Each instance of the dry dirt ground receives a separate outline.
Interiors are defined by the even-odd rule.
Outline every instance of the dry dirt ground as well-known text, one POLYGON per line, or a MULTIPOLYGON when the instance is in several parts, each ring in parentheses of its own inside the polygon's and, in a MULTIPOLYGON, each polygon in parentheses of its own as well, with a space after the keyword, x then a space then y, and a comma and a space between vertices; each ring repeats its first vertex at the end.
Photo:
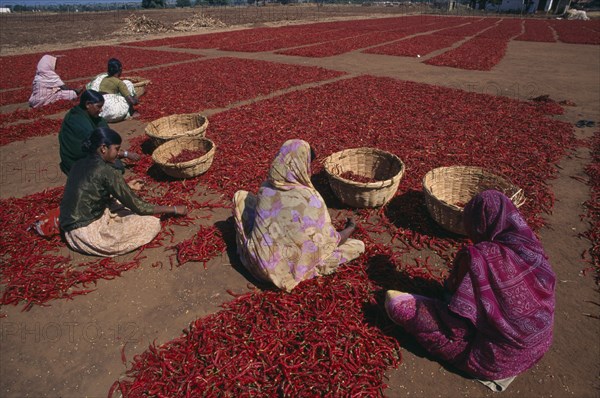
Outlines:
MULTIPOLYGON (((246 291, 248 281, 231 266, 232 262, 226 254, 211 261, 206 269, 196 262, 173 270, 150 267, 152 262, 165 257, 160 249, 153 249, 141 267, 111 281, 100 281, 95 292, 71 301, 59 300, 46 307, 34 307, 30 312, 20 312, 20 307, 6 307, 2 309, 8 316, 0 321, 0 397, 105 397, 110 386, 125 370, 119 353, 123 344, 128 359, 146 349, 151 342, 163 343, 175 338, 194 320, 219 310, 219 304, 231 299, 224 290, 246 291)), ((547 216, 549 227, 541 230, 541 237, 557 276, 557 295, 554 345, 538 365, 517 378, 502 397, 600 397, 600 298, 593 277, 582 275, 581 253, 590 244, 576 236, 588 226, 579 216, 585 212, 581 204, 589 198, 589 187, 574 177, 585 177, 584 168, 590 159, 588 149, 580 148, 559 162, 559 178, 550 182, 557 200, 553 213, 547 216)), ((271 53, 225 53, 229 56, 319 66, 351 73, 384 76, 524 99, 547 93, 556 100, 568 99, 576 103, 577 107, 568 107, 561 119, 574 123, 581 118, 600 122, 600 46, 521 42, 512 41, 504 59, 490 73, 429 66, 410 58, 369 55, 356 52, 320 59, 279 56, 271 53)), ((403 360, 398 369, 389 369, 387 397, 487 397, 497 394, 428 358, 420 348, 408 346, 402 350, 403 360)), ((1 21, 2 55, 89 45, 120 23, 110 14, 94 14, 93 22, 50 24, 44 25, 41 19, 31 26, 24 17, 17 23, 1 21), (99 31, 89 32, 90 26, 101 27, 99 31)), ((0 166, 6 171, 8 164, 28 153, 22 165, 24 170, 35 170, 40 165, 52 165, 48 170, 57 170, 58 154, 55 136, 45 136, 0 147, 0 166)), ((26 174, 2 172, 1 198, 23 196, 65 183, 62 174, 44 171, 26 174)), ((116 126, 126 139, 143 133, 144 125, 135 119, 116 126)), ((222 209, 213 213, 213 221, 224 220, 230 215, 222 209)), ((595 131, 589 128, 577 128, 577 137, 588 137, 595 131)), ((223 56, 224 52, 200 50, 206 57, 223 56)), ((208 108, 205 113, 209 116, 221 110, 208 108)), ((0 110, 26 107, 22 104, 0 110)), ((70 253, 76 261, 82 256, 70 253)), ((173 18, 167 12, 163 18, 173 18)), ((184 232, 176 231, 179 238, 184 232)))

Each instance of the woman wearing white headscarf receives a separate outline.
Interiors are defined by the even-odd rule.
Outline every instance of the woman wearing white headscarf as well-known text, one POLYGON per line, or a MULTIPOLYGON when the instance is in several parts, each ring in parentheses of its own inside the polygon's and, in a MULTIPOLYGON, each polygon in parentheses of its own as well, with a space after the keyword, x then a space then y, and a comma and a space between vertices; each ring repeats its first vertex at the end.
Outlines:
POLYGON ((57 58, 50 55, 44 55, 38 63, 36 73, 33 82, 32 93, 29 99, 29 103, 30 107, 35 108, 46 105, 61 100, 75 100, 82 89, 68 88, 55 71, 56 67, 57 58))

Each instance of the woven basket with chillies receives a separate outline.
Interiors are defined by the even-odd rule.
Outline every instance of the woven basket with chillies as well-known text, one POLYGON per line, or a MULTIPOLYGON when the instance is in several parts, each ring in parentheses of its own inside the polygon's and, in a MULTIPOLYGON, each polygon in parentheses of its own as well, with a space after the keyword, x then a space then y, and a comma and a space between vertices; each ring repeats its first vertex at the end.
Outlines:
POLYGON ((167 142, 155 149, 152 155, 152 159, 162 169, 165 174, 175 178, 188 178, 195 177, 204 173, 209 169, 212 164, 215 155, 216 145, 210 139, 203 137, 182 137, 167 142), (184 151, 198 151, 203 155, 193 159, 181 162, 173 162, 174 159, 184 151))
POLYGON ((425 200, 429 213, 436 222, 445 229, 456 234, 467 235, 463 222, 463 210, 465 205, 477 194, 486 190, 494 189, 503 192, 514 203, 516 207, 520 207, 525 201, 523 190, 514 185, 505 178, 479 167, 469 166, 452 166, 448 167, 439 167, 428 172, 423 179, 422 183, 425 196, 425 200))
POLYGON ((190 114, 176 114, 160 118, 151 122, 146 126, 145 131, 146 135, 149 136, 156 147, 170 140, 183 137, 204 137, 208 124, 208 120, 205 116, 195 113, 190 114))
POLYGON ((135 90, 135 94, 138 98, 145 94, 146 88, 150 83, 150 80, 139 76, 130 76, 122 79, 131 81, 133 85, 135 90))
POLYGON ((405 171, 405 165, 399 157, 391 153, 374 148, 365 147, 342 150, 335 153, 326 158, 323 163, 325 171, 328 175, 329 183, 334 193, 343 203, 353 207, 362 208, 380 207, 386 204, 395 194, 405 171), (356 181, 345 177, 348 173, 369 180, 365 182, 356 181))

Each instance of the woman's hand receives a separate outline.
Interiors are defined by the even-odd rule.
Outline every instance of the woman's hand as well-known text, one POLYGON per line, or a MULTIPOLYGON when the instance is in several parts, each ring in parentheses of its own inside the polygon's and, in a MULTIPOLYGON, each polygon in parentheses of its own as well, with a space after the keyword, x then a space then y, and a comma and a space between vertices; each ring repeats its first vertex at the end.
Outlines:
POLYGON ((130 106, 138 105, 139 103, 137 97, 132 96, 128 96, 127 95, 126 100, 130 106))
POLYGON ((187 206, 183 205, 176 205, 178 206, 173 206, 174 212, 173 214, 176 215, 186 215, 188 214, 188 210, 187 206))
POLYGON ((340 245, 344 243, 351 235, 354 231, 356 227, 356 224, 353 218, 347 218, 345 226, 343 230, 339 232, 341 238, 339 244, 340 245))
POLYGON ((454 261, 453 267, 449 275, 444 284, 445 289, 450 293, 454 293, 458 288, 463 279, 469 270, 471 265, 469 252, 465 250, 461 250, 457 255, 454 261))
POLYGON ((120 151, 119 156, 119 157, 134 161, 139 161, 141 158, 142 157, 138 154, 134 152, 124 151, 120 151))
POLYGON ((126 183, 128 184, 128 185, 132 190, 137 191, 141 190, 144 187, 145 183, 142 179, 134 179, 126 183))
POLYGON ((346 221, 345 228, 350 228, 355 229, 356 225, 354 218, 348 217, 346 221))
POLYGON ((127 156, 126 158, 133 161, 139 161, 141 158, 142 157, 138 154, 134 152, 127 152, 127 156))

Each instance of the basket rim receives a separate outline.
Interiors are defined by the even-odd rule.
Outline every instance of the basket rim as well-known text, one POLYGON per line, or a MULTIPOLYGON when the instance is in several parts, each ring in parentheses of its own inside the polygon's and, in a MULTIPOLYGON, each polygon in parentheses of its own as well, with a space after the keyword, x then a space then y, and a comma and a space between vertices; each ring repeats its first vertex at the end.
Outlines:
POLYGON ((405 171, 405 164, 398 156, 390 152, 371 147, 357 147, 355 148, 349 148, 331 154, 322 161, 325 172, 329 177, 349 185, 359 188, 378 189, 392 186, 396 181, 402 177, 405 171), (375 153, 389 157, 391 157, 399 162, 400 166, 400 171, 392 177, 388 179, 379 181, 364 183, 366 182, 356 182, 342 177, 330 170, 330 165, 335 164, 332 160, 334 156, 340 156, 347 153, 352 154, 357 152, 375 153))
POLYGON ((155 163, 161 166, 180 169, 186 169, 195 166, 200 163, 204 163, 212 157, 213 157, 216 149, 216 144, 208 138, 204 137, 181 137, 166 142, 157 148, 152 154, 152 158, 155 163), (211 147, 204 155, 198 158, 183 162, 178 163, 164 162, 158 160, 157 156, 170 148, 170 147, 183 142, 189 142, 192 141, 203 141, 208 142, 211 147))
POLYGON ((149 137, 164 140, 170 140, 178 138, 182 138, 186 137, 185 133, 176 134, 172 135, 159 135, 154 133, 150 131, 150 126, 162 121, 170 119, 175 119, 185 117, 194 117, 199 116, 203 118, 204 122, 198 127, 194 129, 188 131, 200 130, 205 131, 208 125, 208 117, 200 113, 186 113, 184 114, 176 114, 164 116, 160 118, 154 120, 148 123, 145 128, 145 132, 149 137))
POLYGON ((458 206, 441 199, 433 193, 430 187, 431 184, 427 185, 426 181, 433 173, 453 169, 458 169, 474 171, 483 174, 493 176, 499 179, 504 183, 515 188, 515 192, 508 198, 515 204, 515 207, 519 208, 524 204, 526 200, 523 189, 516 184, 512 183, 510 179, 501 173, 492 172, 485 168, 478 166, 455 165, 451 166, 443 166, 432 169, 426 173, 422 180, 422 187, 426 194, 436 201, 456 211, 463 211, 463 207, 458 206))

